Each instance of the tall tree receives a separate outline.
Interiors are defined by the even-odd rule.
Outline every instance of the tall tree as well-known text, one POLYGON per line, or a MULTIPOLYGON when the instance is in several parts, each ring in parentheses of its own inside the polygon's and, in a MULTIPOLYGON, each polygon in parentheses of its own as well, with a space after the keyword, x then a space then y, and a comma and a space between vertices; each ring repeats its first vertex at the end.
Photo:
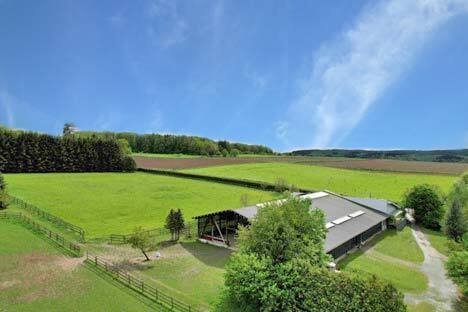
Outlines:
POLYGON ((458 242, 460 241, 466 231, 466 225, 462 211, 460 202, 458 198, 455 198, 452 203, 452 204, 447 212, 444 229, 446 234, 451 238, 458 242))
POLYGON ((172 208, 166 218, 165 228, 169 230, 171 233, 171 240, 175 240, 176 219, 176 213, 172 208))
POLYGON ((425 184, 420 185, 416 185, 405 194, 404 203, 405 207, 414 210, 414 215, 415 221, 425 227, 437 230, 439 230, 443 215, 443 202, 439 191, 436 186, 425 184))
POLYGON ((176 239, 177 241, 180 237, 180 233, 184 228, 185 227, 185 223, 183 215, 181 210, 179 208, 174 214, 174 230, 176 234, 176 239))
POLYGON ((67 136, 74 133, 76 131, 76 127, 74 123, 65 123, 63 127, 63 136, 67 136))

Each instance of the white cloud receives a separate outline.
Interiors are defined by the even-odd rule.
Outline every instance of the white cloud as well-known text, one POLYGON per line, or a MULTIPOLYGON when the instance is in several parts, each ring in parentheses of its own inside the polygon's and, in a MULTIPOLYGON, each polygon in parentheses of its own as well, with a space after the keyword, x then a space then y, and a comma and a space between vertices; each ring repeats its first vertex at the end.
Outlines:
POLYGON ((188 26, 186 21, 179 13, 177 2, 173 0, 152 0, 149 4, 148 14, 152 20, 151 24, 148 29, 148 35, 158 44, 166 48, 184 42, 188 36, 188 26))
POLYGON ((15 107, 16 99, 5 90, 0 90, 0 106, 5 114, 5 118, 0 118, 0 121, 5 120, 7 126, 12 127, 14 127, 15 123, 15 114, 13 110, 14 105, 15 107))
POLYGON ((359 123, 368 109, 383 93, 390 84, 399 78, 402 72, 411 65, 411 61, 425 43, 441 25, 454 16, 468 11, 468 0, 392 0, 383 1, 368 7, 359 15, 353 26, 332 42, 322 47, 316 56, 311 76, 303 85, 299 98, 290 105, 287 119, 282 122, 290 125, 284 136, 290 148, 300 145, 319 147, 326 147, 336 145, 359 123))

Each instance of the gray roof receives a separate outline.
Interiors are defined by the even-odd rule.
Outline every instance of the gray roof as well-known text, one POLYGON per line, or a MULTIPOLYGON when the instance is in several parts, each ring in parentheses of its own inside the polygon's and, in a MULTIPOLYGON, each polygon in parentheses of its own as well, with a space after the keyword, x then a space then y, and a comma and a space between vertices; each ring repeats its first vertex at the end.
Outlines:
POLYGON ((384 214, 365 207, 338 195, 330 194, 329 195, 312 200, 312 207, 322 210, 325 214, 326 223, 328 223, 358 211, 361 211, 365 213, 334 226, 328 229, 325 244, 325 250, 327 253, 352 238, 364 232, 374 226, 387 219, 389 217, 384 214))
POLYGON ((347 199, 370 208, 381 212, 386 214, 390 216, 394 215, 399 211, 399 207, 394 203, 383 199, 365 198, 364 198, 345 196, 347 199))
POLYGON ((257 212, 259 208, 256 206, 248 206, 246 207, 245 207, 233 210, 233 211, 242 216, 250 220, 251 219, 256 216, 257 212))

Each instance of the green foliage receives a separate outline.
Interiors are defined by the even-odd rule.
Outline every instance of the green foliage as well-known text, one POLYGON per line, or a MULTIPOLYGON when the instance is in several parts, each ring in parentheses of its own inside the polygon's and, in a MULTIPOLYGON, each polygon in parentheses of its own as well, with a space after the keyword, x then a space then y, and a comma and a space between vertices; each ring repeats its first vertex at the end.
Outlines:
POLYGON ((121 138, 117 140, 120 149, 122 154, 125 155, 129 156, 132 154, 132 150, 127 140, 123 138, 121 138))
POLYGON ((12 131, 5 129, 0 129, 0 171, 17 173, 20 172, 84 172, 107 171, 122 171, 124 159, 118 144, 115 140, 92 137, 88 138, 77 138, 71 135, 61 137, 57 137, 38 133, 18 131, 12 131))
MULTIPOLYGON (((407 311, 403 301, 403 295, 390 284, 381 281, 373 276, 359 275, 343 272, 337 273, 318 268, 303 260, 295 260, 274 265, 268 258, 261 258, 254 254, 244 254, 240 253, 233 256, 227 267, 226 280, 227 290, 222 300, 237 308, 240 312, 240 306, 245 310, 256 311, 390 311, 407 311)), ((220 303, 218 310, 222 307, 220 303)))
POLYGON ((232 149, 230 153, 230 156, 233 157, 237 157, 240 153, 241 152, 237 149, 232 149))
POLYGON ((223 157, 228 157, 229 156, 229 152, 225 149, 223 149, 222 148, 221 153, 223 157))
POLYGON ((466 222, 463 216, 460 202, 457 197, 452 203, 451 207, 448 209, 445 221, 444 229, 447 236, 456 241, 459 242, 466 231, 466 222))
POLYGON ((446 263, 446 267, 448 272, 448 276, 452 278, 458 285, 465 296, 468 296, 468 252, 466 249, 465 251, 455 252, 450 255, 448 260, 446 263))
POLYGON ((402 295, 391 285, 372 277, 360 277, 347 273, 330 272, 323 268, 330 259, 324 252, 323 245, 326 233, 323 211, 316 209, 310 210, 310 201, 291 198, 282 204, 271 204, 260 209, 251 226, 240 230, 238 241, 239 249, 232 257, 226 268, 225 282, 226 290, 216 308, 218 312, 228 309, 234 311, 406 311, 402 295))
POLYGON ((235 149, 242 153, 267 154, 272 154, 273 152, 270 148, 259 145, 253 145, 237 143, 232 143, 225 141, 221 141, 217 142, 206 138, 194 136, 176 135, 144 134, 143 135, 125 132, 121 133, 109 132, 89 132, 81 131, 73 134, 76 137, 96 137, 110 139, 125 139, 129 144, 133 152, 140 153, 169 154, 178 154, 199 155, 214 156, 221 155, 223 148, 229 155, 235 149))
POLYGON ((151 239, 150 235, 148 231, 144 231, 141 227, 137 227, 134 231, 132 235, 130 237, 128 241, 132 248, 138 249, 142 252, 148 262, 150 260, 147 254, 147 252, 155 248, 155 245, 151 239))
MULTIPOLYGON (((449 193, 447 201, 447 206, 453 206, 454 202, 457 201, 462 211, 462 219, 466 227, 468 223, 468 172, 461 175, 459 179, 454 183, 449 193)), ((446 218, 449 216, 447 214, 446 218)))
POLYGON ((0 171, 0 210, 8 208, 9 200, 6 188, 6 183, 3 176, 0 171))
POLYGON ((414 209, 414 213, 415 221, 425 227, 432 229, 440 229, 440 222, 442 221, 443 213, 443 202, 436 187, 427 184, 423 184, 412 187, 405 195, 404 202, 404 207, 407 208, 414 209))
POLYGON ((166 218, 166 221, 165 228, 171 231, 172 240, 178 240, 180 237, 180 232, 184 229, 185 225, 185 223, 183 215, 180 209, 176 211, 172 208, 166 218))
POLYGON ((249 228, 240 229, 238 242, 239 250, 244 253, 253 253, 261 257, 265 257, 271 260, 274 264, 286 262, 296 258, 305 259, 311 263, 318 266, 324 266, 326 262, 330 260, 323 250, 323 245, 326 235, 325 221, 323 212, 317 208, 310 211, 310 201, 292 197, 282 204, 273 203, 267 205, 259 210, 255 220, 249 228))
POLYGON ((137 168, 136 162, 135 161, 132 157, 128 156, 124 156, 122 160, 122 171, 127 172, 134 172, 137 168))

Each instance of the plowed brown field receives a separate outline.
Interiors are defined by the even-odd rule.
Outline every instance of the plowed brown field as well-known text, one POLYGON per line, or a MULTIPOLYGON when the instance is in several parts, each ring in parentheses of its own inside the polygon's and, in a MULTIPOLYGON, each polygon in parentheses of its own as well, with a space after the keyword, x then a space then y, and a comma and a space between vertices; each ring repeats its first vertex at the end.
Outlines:
POLYGON ((139 168, 182 169, 205 167, 265 162, 285 162, 325 166, 338 168, 368 170, 406 172, 413 172, 443 174, 458 175, 468 170, 468 163, 445 163, 431 162, 376 159, 339 158, 329 157, 284 156, 260 157, 242 157, 234 158, 212 157, 188 158, 161 158, 153 157, 133 156, 139 168))

